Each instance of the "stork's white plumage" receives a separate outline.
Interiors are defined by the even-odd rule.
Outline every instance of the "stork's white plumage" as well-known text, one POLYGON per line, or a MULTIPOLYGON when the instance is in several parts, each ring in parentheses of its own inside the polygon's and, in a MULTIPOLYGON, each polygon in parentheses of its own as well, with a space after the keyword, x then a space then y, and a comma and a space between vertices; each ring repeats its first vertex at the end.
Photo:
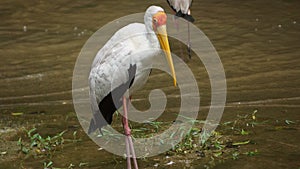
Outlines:
POLYGON ((150 70, 142 72, 141 73, 141 69, 147 65, 151 64, 151 56, 159 53, 159 44, 154 33, 149 34, 146 37, 147 33, 146 28, 144 24, 137 23, 133 23, 124 27, 114 34, 114 35, 105 45, 98 53, 93 63, 92 68, 90 75, 90 81, 95 81, 95 91, 97 99, 97 102, 99 102, 115 88, 121 84, 128 81, 128 73, 127 69, 129 68, 130 64, 136 64, 137 68, 137 75, 135 78, 134 83, 131 89, 131 93, 135 89, 137 89, 137 85, 144 83, 147 78, 150 70))
MULTIPOLYGON (((147 10, 144 16, 144 24, 140 23, 132 23, 118 30, 97 54, 93 62, 89 78, 90 88, 90 93, 92 102, 93 118, 91 121, 88 133, 91 133, 98 129, 101 131, 101 128, 107 124, 111 124, 113 113, 122 106, 122 96, 130 86, 130 94, 142 86, 148 78, 150 71, 151 70, 142 68, 150 66, 154 57, 161 53, 161 47, 164 51, 174 79, 174 84, 176 87, 176 77, 167 36, 166 27, 166 23, 167 17, 162 8, 157 6, 150 6, 147 10), (116 93, 113 99, 112 93, 116 93)), ((126 115, 124 115, 123 123, 125 132, 125 135, 129 136, 129 144, 131 139, 126 115)), ((123 101, 124 110, 126 104, 123 101)))

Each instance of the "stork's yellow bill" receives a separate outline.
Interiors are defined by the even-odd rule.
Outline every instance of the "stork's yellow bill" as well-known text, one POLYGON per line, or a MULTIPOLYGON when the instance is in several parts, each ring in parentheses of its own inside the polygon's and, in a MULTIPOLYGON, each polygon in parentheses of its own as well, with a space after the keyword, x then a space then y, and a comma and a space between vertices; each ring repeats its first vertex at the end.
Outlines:
POLYGON ((178 85, 177 84, 177 82, 176 75, 172 58, 169 44, 167 32, 166 26, 167 16, 164 12, 159 12, 153 16, 153 29, 154 29, 158 39, 161 47, 164 51, 167 60, 174 80, 174 86, 178 85))

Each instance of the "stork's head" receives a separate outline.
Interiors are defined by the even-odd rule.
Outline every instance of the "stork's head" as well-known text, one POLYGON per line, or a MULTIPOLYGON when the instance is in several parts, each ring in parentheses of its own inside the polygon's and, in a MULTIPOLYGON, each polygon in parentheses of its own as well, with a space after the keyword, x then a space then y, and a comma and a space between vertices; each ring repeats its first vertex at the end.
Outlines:
POLYGON ((174 85, 175 87, 177 83, 175 71, 171 54, 170 49, 167 32, 166 27, 167 20, 167 16, 163 9, 161 7, 155 6, 150 6, 147 10, 145 14, 144 20, 145 22, 146 28, 151 30, 154 31, 159 41, 161 48, 163 49, 167 59, 174 81, 174 85))

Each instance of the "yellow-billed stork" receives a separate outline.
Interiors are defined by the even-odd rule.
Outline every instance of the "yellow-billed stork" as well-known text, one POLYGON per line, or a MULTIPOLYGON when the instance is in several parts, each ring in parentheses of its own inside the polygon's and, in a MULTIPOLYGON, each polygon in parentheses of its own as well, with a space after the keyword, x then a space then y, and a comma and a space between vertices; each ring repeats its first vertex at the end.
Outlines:
POLYGON ((101 133, 101 128, 106 125, 112 123, 112 119, 114 112, 120 108, 123 104, 124 115, 122 120, 126 139, 126 146, 127 164, 128 168, 131 168, 130 156, 131 153, 134 164, 134 168, 138 168, 132 141, 130 129, 128 125, 127 110, 127 99, 124 95, 129 88, 129 94, 141 87, 147 79, 150 73, 150 69, 146 70, 142 68, 151 65, 153 57, 161 53, 161 49, 163 49, 171 71, 174 80, 174 84, 176 87, 176 77, 171 54, 168 39, 166 28, 167 16, 162 8, 157 6, 150 6, 146 11, 144 17, 144 24, 140 23, 132 23, 118 30, 98 52, 93 62, 89 77, 90 93, 93 114, 88 131, 89 134, 99 129, 101 133))

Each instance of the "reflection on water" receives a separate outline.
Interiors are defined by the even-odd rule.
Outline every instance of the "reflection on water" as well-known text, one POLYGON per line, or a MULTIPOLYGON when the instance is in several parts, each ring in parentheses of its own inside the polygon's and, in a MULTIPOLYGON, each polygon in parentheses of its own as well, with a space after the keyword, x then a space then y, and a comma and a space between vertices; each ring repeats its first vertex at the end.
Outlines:
MULTIPOLYGON (((81 48, 89 37, 100 27, 113 20, 125 15, 137 12, 142 12, 151 4, 159 4, 165 8, 167 12, 171 12, 166 2, 157 0, 147 1, 136 0, 110 1, 75 1, 69 0, 57 1, 32 1, 5 0, 0 2, 0 55, 1 59, 0 66, 0 108, 2 112, 17 111, 44 111, 55 113, 73 111, 71 103, 71 83, 74 64, 81 48)), ((195 24, 208 36, 217 50, 223 63, 227 77, 228 93, 227 103, 233 112, 235 107, 243 107, 262 108, 266 106, 276 108, 274 113, 279 113, 286 110, 291 118, 297 118, 295 111, 289 109, 299 109, 299 100, 300 92, 299 88, 300 62, 299 54, 300 40, 300 15, 299 11, 300 5, 299 1, 293 0, 241 1, 237 0, 219 1, 203 0, 205 1, 195 1, 192 7, 192 13, 196 20, 195 24)), ((210 97, 210 85, 205 69, 201 62, 194 57, 189 61, 187 56, 183 56, 195 74, 198 81, 203 106, 209 106, 210 97)), ((185 48, 175 42, 171 43, 172 51, 181 56, 186 54, 185 48)), ((142 92, 136 98, 142 97, 144 93, 142 92)), ((155 83, 151 80, 149 86, 155 83)))

